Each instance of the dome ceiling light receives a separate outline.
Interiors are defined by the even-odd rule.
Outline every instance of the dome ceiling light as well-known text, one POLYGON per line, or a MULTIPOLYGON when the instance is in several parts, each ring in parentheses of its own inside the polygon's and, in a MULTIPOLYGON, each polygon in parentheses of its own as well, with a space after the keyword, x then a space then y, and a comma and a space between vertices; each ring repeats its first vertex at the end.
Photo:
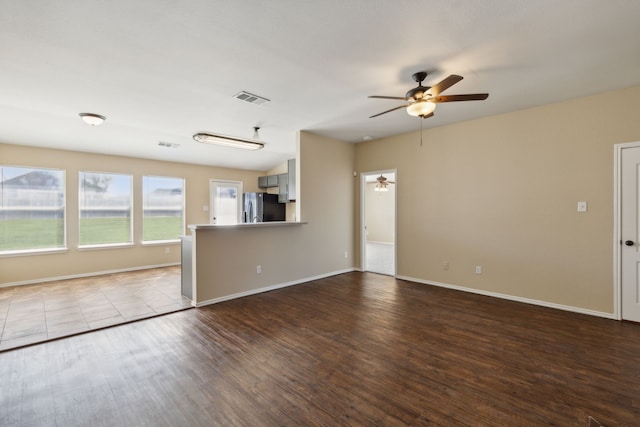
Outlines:
POLYGON ((102 115, 91 113, 79 113, 79 115, 84 122, 91 126, 99 126, 103 124, 106 119, 106 117, 102 115))

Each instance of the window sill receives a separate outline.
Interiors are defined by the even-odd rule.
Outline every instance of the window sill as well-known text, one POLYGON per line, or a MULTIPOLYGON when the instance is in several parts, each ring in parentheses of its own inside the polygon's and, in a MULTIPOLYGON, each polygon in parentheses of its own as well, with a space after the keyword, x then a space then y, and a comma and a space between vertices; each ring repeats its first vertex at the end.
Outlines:
POLYGON ((0 258, 10 257, 29 256, 39 255, 56 254, 64 253, 68 252, 68 248, 63 248, 36 249, 13 251, 8 251, 0 252, 0 258))
POLYGON ((172 239, 170 240, 159 240, 147 241, 143 241, 140 243, 144 246, 160 246, 170 244, 179 244, 181 243, 180 239, 172 239))
POLYGON ((120 249, 133 248, 135 245, 132 243, 119 243, 115 244, 108 244, 92 245, 88 245, 78 246, 78 251, 103 250, 101 249, 120 249))

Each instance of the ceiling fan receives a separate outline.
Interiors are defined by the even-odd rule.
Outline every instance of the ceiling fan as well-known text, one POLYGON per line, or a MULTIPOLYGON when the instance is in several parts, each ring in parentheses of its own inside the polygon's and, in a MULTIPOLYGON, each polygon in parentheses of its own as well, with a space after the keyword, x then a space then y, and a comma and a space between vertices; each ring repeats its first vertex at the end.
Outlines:
POLYGON ((418 84, 418 86, 408 91, 404 97, 382 96, 369 96, 369 98, 400 100, 407 102, 404 104, 371 116, 373 118, 406 107, 408 114, 426 119, 433 116, 435 108, 437 103, 482 100, 487 99, 488 93, 468 94, 441 96, 440 94, 464 78, 458 75, 451 75, 438 83, 431 87, 421 85, 427 76, 427 72, 423 71, 413 74, 412 77, 418 84))
POLYGON ((388 181, 386 177, 381 174, 380 176, 376 178, 377 183, 374 189, 374 191, 388 191, 388 187, 387 189, 388 184, 394 184, 396 183, 392 181, 388 181))

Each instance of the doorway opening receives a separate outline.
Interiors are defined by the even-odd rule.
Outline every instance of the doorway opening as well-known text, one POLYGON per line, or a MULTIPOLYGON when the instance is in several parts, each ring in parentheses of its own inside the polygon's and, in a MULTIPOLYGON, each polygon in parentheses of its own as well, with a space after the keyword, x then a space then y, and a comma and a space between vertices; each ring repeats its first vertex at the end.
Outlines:
POLYGON ((397 174, 396 170, 385 170, 361 173, 361 260, 362 270, 396 277, 396 248, 397 244, 396 237, 397 174))

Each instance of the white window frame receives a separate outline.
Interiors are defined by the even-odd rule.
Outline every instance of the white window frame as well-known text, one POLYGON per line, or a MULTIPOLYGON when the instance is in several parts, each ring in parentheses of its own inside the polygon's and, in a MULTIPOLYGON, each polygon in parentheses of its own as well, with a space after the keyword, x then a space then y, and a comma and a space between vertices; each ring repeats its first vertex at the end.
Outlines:
POLYGON ((155 178, 179 180, 182 181, 182 191, 181 214, 182 223, 181 226, 181 234, 184 235, 186 226, 186 179, 182 177, 176 177, 153 175, 143 175, 141 184, 142 194, 142 217, 141 221, 142 227, 142 234, 141 236, 142 244, 148 246, 165 244, 166 243, 173 243, 180 242, 180 238, 176 237, 175 239, 145 240, 144 238, 145 216, 145 178, 155 178))
MULTIPOLYGON (((57 168, 34 166, 0 164, 0 170, 7 168, 16 168, 36 170, 56 171, 62 173, 62 213, 63 241, 62 246, 40 248, 20 249, 0 250, 0 257, 5 257, 52 253, 68 252, 67 241, 67 187, 66 170, 57 168)), ((4 180, 0 175, 0 182, 1 184, 4 180)), ((0 199, 0 205, 3 203, 0 199)))
POLYGON ((87 250, 111 248, 117 248, 130 247, 134 246, 134 233, 133 235, 135 218, 134 193, 134 177, 131 173, 95 171, 84 171, 82 170, 78 172, 78 250, 87 250), (81 204, 82 196, 82 174, 116 175, 129 177, 130 183, 129 187, 130 201, 129 210, 130 214, 129 235, 129 242, 101 243, 81 244, 82 237, 81 232, 82 210, 81 204))

